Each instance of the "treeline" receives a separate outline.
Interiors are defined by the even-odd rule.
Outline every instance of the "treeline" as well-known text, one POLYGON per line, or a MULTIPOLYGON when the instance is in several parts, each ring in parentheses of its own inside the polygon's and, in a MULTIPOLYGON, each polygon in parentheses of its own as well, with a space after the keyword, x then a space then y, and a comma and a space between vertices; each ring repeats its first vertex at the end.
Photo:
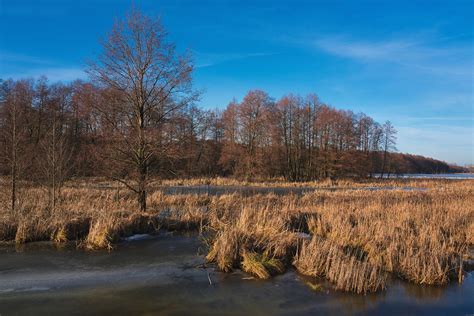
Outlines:
MULTIPOLYGON (((391 172, 395 174, 418 173, 432 174, 449 173, 457 173, 468 172, 467 168, 459 166, 446 163, 446 162, 426 157, 419 155, 405 154, 401 153, 390 153, 390 161, 392 161, 391 165, 392 167, 391 172)), ((383 172, 380 169, 375 171, 378 173, 383 172)))
MULTIPOLYGON (((421 156, 393 153, 395 131, 390 123, 380 124, 366 115, 335 109, 321 102, 315 94, 304 97, 289 95, 275 101, 262 91, 256 90, 248 93, 240 103, 233 101, 223 110, 206 110, 193 106, 187 106, 172 112, 154 136, 164 152, 149 165, 150 173, 163 177, 231 176, 249 178, 283 177, 293 181, 343 177, 365 177, 382 173, 435 173, 456 171, 446 163, 421 156)), ((78 81, 68 84, 49 84, 45 77, 35 81, 31 80, 5 81, 1 83, 0 119, 1 173, 38 181, 61 181, 72 176, 104 176, 114 173, 110 168, 118 168, 117 163, 107 154, 115 139, 97 108, 105 108, 100 102, 110 102, 107 90, 103 90, 90 83, 78 81)), ((123 178, 132 171, 120 166, 123 178)))

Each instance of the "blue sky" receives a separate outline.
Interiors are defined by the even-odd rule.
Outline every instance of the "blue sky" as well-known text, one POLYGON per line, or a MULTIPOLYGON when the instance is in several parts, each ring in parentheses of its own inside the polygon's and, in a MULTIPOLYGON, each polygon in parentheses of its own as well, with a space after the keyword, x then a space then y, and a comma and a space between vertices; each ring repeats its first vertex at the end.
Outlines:
MULTIPOLYGON (((135 5, 150 15, 161 16, 162 21, 179 50, 189 49, 193 54, 196 67, 194 78, 196 87, 205 91, 200 104, 209 108, 223 108, 234 97, 240 100, 249 89, 263 89, 276 99, 289 92, 304 94, 315 92, 325 102, 338 108, 364 112, 380 122, 391 120, 398 130, 398 151, 420 154, 460 164, 474 163, 474 61, 474 1, 445 0, 375 1, 168 1, 136 1, 135 5)), ((0 0, 0 78, 36 77, 44 73, 54 82, 86 77, 83 71, 86 62, 100 52, 99 40, 111 27, 115 17, 122 17, 130 7, 131 1, 111 0, 62 0, 0 0)))

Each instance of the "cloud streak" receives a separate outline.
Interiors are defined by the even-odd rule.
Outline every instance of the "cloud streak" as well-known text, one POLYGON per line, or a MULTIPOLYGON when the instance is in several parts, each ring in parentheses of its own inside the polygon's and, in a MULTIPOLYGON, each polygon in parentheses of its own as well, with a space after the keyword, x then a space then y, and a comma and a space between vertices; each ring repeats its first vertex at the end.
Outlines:
POLYGON ((83 69, 75 67, 50 67, 48 68, 41 68, 29 70, 20 70, 10 73, 0 73, 0 77, 6 79, 10 78, 13 79, 34 78, 38 78, 41 76, 46 76, 50 81, 55 82, 60 81, 64 82, 68 82, 73 81, 77 79, 86 79, 87 76, 83 69))
POLYGON ((419 39, 415 40, 410 38, 385 40, 381 41, 354 40, 343 36, 330 37, 320 38, 312 42, 315 48, 329 54, 358 61, 365 63, 390 63, 433 74, 465 77, 472 76, 473 61, 472 59, 473 49, 472 45, 458 45, 454 47, 437 47, 433 45, 429 45, 428 41, 419 39))
POLYGON ((0 78, 6 79, 10 78, 14 79, 31 78, 38 78, 41 76, 45 76, 53 82, 60 81, 66 82, 78 79, 83 79, 87 78, 86 73, 80 67, 72 65, 62 65, 49 59, 23 54, 14 53, 6 51, 0 51, 0 78))
POLYGON ((224 54, 204 53, 195 52, 196 58, 197 59, 196 68, 203 68, 210 67, 224 63, 234 61, 241 60, 249 58, 262 57, 276 55, 276 53, 228 53, 224 54))
POLYGON ((51 64, 53 63, 49 60, 35 56, 28 55, 24 54, 13 53, 5 51, 0 51, 0 64, 2 68, 12 63, 32 64, 39 65, 44 65, 51 64))

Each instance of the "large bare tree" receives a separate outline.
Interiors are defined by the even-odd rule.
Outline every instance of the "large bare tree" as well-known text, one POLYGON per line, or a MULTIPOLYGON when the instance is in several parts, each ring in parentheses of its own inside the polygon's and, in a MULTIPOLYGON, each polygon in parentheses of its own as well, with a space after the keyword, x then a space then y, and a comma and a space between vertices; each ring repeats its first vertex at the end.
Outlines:
POLYGON ((136 192, 141 210, 146 212, 146 201, 148 170, 153 159, 165 150, 160 140, 160 130, 171 114, 195 100, 198 96, 192 89, 192 66, 188 56, 178 54, 175 49, 175 45, 167 41, 165 31, 159 19, 146 16, 136 10, 132 10, 124 20, 117 21, 107 39, 102 43, 103 51, 96 62, 92 62, 88 71, 92 78, 104 88, 111 97, 108 101, 98 103, 96 107, 106 125, 114 132, 113 159, 131 166, 134 171, 131 182, 117 176, 116 180, 123 182, 128 188, 136 192))

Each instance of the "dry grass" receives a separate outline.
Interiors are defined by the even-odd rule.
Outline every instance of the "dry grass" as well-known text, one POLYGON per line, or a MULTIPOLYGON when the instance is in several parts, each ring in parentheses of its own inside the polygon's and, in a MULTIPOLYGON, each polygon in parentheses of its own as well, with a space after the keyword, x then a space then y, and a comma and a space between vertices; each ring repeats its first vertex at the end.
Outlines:
POLYGON ((362 253, 359 249, 354 249, 343 248, 330 240, 317 237, 313 237, 311 241, 304 241, 302 246, 293 263, 299 272, 305 275, 322 277, 326 278, 334 284, 336 289, 358 293, 375 292, 385 288, 386 275, 380 266, 369 263, 368 257, 362 253))
MULTIPOLYGON (((94 183, 88 187, 86 182, 69 184, 63 191, 57 208, 52 211, 47 202, 47 192, 35 187, 23 189, 17 213, 13 214, 6 208, 5 197, 0 196, 0 241, 15 241, 19 243, 40 240, 52 240, 56 242, 74 241, 88 249, 110 249, 122 237, 137 233, 154 232, 161 228, 173 230, 197 230, 206 234, 210 246, 207 260, 215 262, 218 269, 227 272, 240 268, 256 277, 265 279, 275 274, 282 273, 292 263, 300 273, 328 279, 337 289, 359 293, 378 291, 384 288, 388 273, 418 284, 442 285, 454 280, 462 281, 463 260, 474 243, 474 181, 418 180, 378 180, 359 183, 348 181, 335 184, 341 190, 331 191, 316 191, 300 196, 293 195, 277 196, 272 194, 249 196, 230 194, 219 196, 195 195, 163 195, 159 190, 148 194, 148 214, 139 213, 135 196, 106 182, 94 183), (427 191, 409 191, 399 190, 371 191, 354 189, 376 186, 393 187, 425 187, 427 191)), ((242 185, 239 181, 216 179, 214 185, 242 185)), ((187 185, 210 180, 182 180, 187 185)), ((294 186, 278 182, 272 186, 294 186)), ((314 183, 311 185, 322 187, 328 183, 314 183)), ((174 184, 169 180, 159 184, 174 184)))
POLYGON ((119 238, 118 232, 120 231, 120 222, 115 219, 116 218, 103 216, 96 219, 91 223, 89 232, 85 241, 85 247, 92 250, 95 249, 109 249, 109 250, 113 248, 113 243, 117 241, 119 238))
POLYGON ((254 252, 244 251, 242 254, 242 260, 241 264, 242 270, 260 279, 268 279, 271 275, 284 273, 285 269, 285 266, 281 260, 269 256, 265 253, 261 254, 254 252))

